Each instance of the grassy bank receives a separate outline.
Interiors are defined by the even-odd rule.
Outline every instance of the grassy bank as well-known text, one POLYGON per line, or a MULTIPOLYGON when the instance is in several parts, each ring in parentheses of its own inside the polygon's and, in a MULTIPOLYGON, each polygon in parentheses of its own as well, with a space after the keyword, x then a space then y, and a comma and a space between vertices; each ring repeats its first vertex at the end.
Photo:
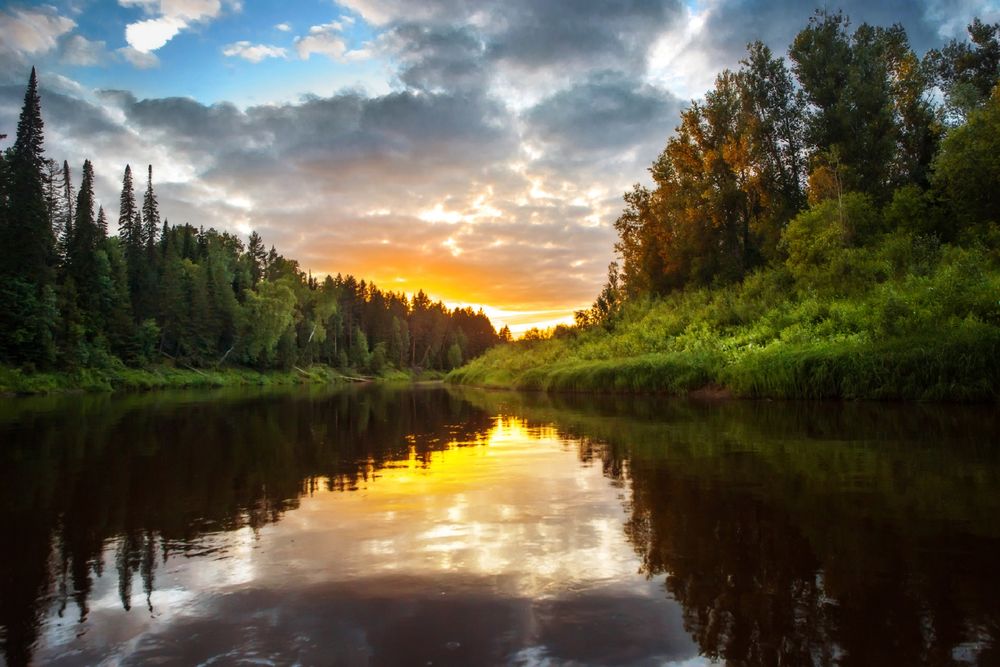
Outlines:
POLYGON ((498 347, 449 375, 449 380, 460 384, 549 391, 685 393, 710 386, 744 397, 996 401, 1000 396, 1000 265, 996 251, 983 247, 936 247, 899 233, 870 248, 851 249, 836 269, 813 279, 792 276, 784 266, 756 273, 737 286, 686 290, 662 299, 627 304, 608 326, 564 330, 547 340, 519 342, 498 347))
POLYGON ((72 371, 31 372, 0 366, 0 394, 39 394, 78 391, 97 392, 120 391, 141 391, 157 389, 244 386, 272 386, 302 384, 330 384, 344 382, 339 373, 325 366, 315 365, 299 371, 256 371, 251 369, 230 367, 218 370, 201 370, 185 369, 168 366, 157 366, 141 369, 124 367, 112 368, 89 368, 72 371))
MULTIPOLYGON (((261 371, 240 367, 227 367, 215 370, 186 368, 164 365, 139 368, 120 366, 105 368, 84 368, 71 371, 27 371, 0 365, 0 395, 9 394, 23 395, 74 392, 144 391, 160 389, 213 388, 247 386, 262 387, 307 384, 327 385, 347 383, 360 375, 355 371, 335 369, 322 364, 314 364, 302 369, 261 371)), ((388 367, 376 376, 363 376, 367 379, 382 383, 439 382, 445 376, 437 371, 429 370, 418 373, 388 367)))

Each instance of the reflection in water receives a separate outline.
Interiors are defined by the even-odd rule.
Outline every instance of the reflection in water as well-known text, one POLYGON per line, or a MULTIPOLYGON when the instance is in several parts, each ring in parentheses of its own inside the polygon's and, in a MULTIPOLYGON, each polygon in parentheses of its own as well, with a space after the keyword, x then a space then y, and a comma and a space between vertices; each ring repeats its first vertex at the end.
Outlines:
POLYGON ((993 571, 1000 558, 1000 417, 991 409, 849 404, 695 403, 681 401, 548 397, 472 391, 367 389, 331 393, 189 394, 0 401, 0 517, 6 548, 0 550, 0 639, 8 664, 236 660, 358 664, 532 664, 546 660, 598 664, 953 664, 1000 663, 1000 582, 993 571))
POLYGON ((609 476, 626 481, 632 492, 626 531, 649 577, 664 575, 667 592, 683 605, 685 624, 705 656, 737 664, 846 664, 851 665, 1000 664, 1000 580, 995 571, 1000 559, 1000 415, 993 409, 859 404, 671 403, 633 400, 626 410, 619 399, 558 399, 506 396, 508 410, 557 426, 564 435, 581 439, 582 458, 600 460, 609 476))

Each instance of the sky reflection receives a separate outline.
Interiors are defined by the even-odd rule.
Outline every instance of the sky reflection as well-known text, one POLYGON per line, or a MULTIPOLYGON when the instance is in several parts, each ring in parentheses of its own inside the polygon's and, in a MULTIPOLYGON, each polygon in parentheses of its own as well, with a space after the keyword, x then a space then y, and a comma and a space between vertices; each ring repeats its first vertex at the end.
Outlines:
POLYGON ((549 659, 648 664, 696 660, 698 650, 684 630, 679 606, 664 596, 662 583, 639 575, 639 561, 622 530, 627 517, 621 489, 611 484, 598 466, 579 462, 576 443, 561 438, 553 428, 529 428, 517 418, 497 419, 484 438, 451 441, 443 450, 420 454, 412 445, 407 459, 386 464, 346 493, 321 478, 279 522, 207 535, 188 545, 188 554, 173 554, 157 566, 155 589, 147 596, 136 574, 129 612, 123 609, 115 574, 116 543, 106 544, 102 576, 96 578, 86 622, 78 626, 76 614, 50 615, 36 658, 41 662, 74 663, 160 659, 194 660, 296 658, 306 663, 333 656, 347 664, 420 660, 458 664, 481 663, 540 664, 549 659), (405 639, 417 626, 423 637, 405 639))

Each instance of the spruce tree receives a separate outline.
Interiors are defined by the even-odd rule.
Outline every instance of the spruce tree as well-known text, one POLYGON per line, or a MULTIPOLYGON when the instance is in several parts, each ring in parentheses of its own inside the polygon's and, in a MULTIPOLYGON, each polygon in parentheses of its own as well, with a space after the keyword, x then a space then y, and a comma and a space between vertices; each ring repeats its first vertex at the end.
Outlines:
POLYGON ((108 223, 106 215, 102 206, 100 206, 97 217, 97 226, 101 240, 108 239, 108 223))
POLYGON ((69 243, 67 256, 68 274, 74 283, 77 294, 77 301, 87 324, 93 326, 92 318, 98 312, 99 275, 97 253, 100 242, 100 232, 94 217, 94 197, 93 188, 94 174, 91 162, 87 160, 83 164, 82 179, 78 194, 72 236, 69 243))
POLYGON ((154 249, 160 225, 160 218, 158 210, 158 204, 153 190, 152 179, 152 166, 149 164, 147 187, 144 197, 142 209, 142 239, 146 249, 148 258, 152 261, 154 254, 154 249))
POLYGON ((3 255, 0 270, 10 276, 22 279, 40 288, 51 283, 54 276, 55 244, 45 199, 45 160, 43 152, 43 122, 40 109, 36 71, 32 68, 19 119, 10 165, 10 182, 8 211, 9 215, 2 241, 3 255))
POLYGON ((71 180, 71 172, 67 161, 63 160, 62 175, 61 179, 62 191, 61 195, 62 199, 61 211, 63 216, 60 233, 56 240, 59 255, 65 259, 68 251, 68 246, 72 233, 74 213, 74 195, 71 180))
MULTIPOLYGON (((6 232, 6 228, 8 209, 9 173, 9 163, 7 151, 0 151, 0 242, 3 242, 6 232)), ((0 134, 0 139, 6 138, 6 134, 0 134)))
POLYGON ((127 164, 124 173, 119 212, 119 236, 127 267, 130 299, 137 321, 141 322, 148 314, 149 296, 148 263, 143 234, 141 212, 136 203, 131 167, 127 164))
POLYGON ((262 239, 256 231, 252 231, 248 240, 247 255, 249 259, 252 284, 255 288, 263 275, 266 262, 267 256, 262 239))
MULTIPOLYGON (((138 212, 136 205, 132 174, 130 165, 126 165, 123 178, 123 184, 120 199, 119 219, 118 223, 119 229, 119 237, 126 250, 127 256, 136 248, 141 246, 141 233, 136 228, 136 220, 138 212)), ((132 257, 128 256, 130 262, 132 257)))
POLYGON ((43 172, 46 203, 50 226, 57 244, 62 234, 65 224, 63 192, 64 188, 62 183, 63 173, 62 167, 53 159, 49 158, 44 160, 44 172, 43 172))

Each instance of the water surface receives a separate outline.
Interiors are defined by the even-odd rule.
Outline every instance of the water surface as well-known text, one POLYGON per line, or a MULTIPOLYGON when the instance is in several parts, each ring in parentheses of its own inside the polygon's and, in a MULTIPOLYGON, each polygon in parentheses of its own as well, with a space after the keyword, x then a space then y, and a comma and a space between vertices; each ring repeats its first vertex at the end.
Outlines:
POLYGON ((1000 664, 1000 485, 1000 418, 991 408, 750 402, 708 403, 654 399, 561 398, 438 388, 407 390, 375 387, 334 391, 173 393, 0 400, 0 641, 8 664, 184 663, 353 664, 1000 664))

